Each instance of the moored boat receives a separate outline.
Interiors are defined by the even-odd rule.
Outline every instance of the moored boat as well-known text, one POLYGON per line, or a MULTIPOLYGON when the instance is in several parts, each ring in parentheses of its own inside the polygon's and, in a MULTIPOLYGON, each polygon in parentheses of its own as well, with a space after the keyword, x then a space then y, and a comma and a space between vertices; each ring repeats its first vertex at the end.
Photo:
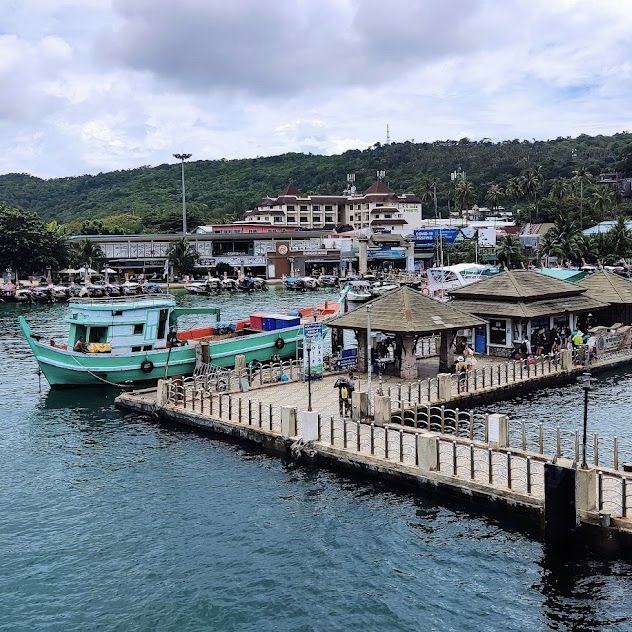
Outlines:
MULTIPOLYGON (((167 376, 188 375, 192 373, 196 363, 196 347, 199 342, 207 342, 210 361, 216 366, 227 368, 234 367, 237 354, 245 356, 246 361, 269 361, 275 356, 285 359, 296 357, 298 341, 302 339, 302 318, 276 314, 266 314, 257 321, 256 315, 233 324, 218 322, 186 331, 177 332, 177 321, 180 316, 191 314, 212 315, 219 321, 220 309, 209 307, 177 308, 173 296, 140 295, 132 297, 106 298, 75 298, 70 300, 70 315, 65 319, 69 326, 68 339, 63 345, 33 333, 23 316, 19 317, 20 326, 41 369, 51 386, 114 384, 145 381, 167 376)), ((324 319, 337 311, 337 306, 333 305, 317 312, 310 312, 310 323, 314 315, 324 319)))

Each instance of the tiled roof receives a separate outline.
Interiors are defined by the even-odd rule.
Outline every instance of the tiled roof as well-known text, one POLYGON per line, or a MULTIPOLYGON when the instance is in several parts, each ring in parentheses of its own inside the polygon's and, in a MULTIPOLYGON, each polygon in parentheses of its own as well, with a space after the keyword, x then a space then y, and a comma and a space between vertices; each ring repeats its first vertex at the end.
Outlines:
POLYGON ((407 221, 401 218, 383 219, 375 219, 371 221, 371 225, 404 225, 408 223, 407 221))
POLYGON ((599 271, 589 275, 580 281, 578 285, 586 289, 586 295, 592 298, 612 304, 632 304, 632 282, 616 274, 606 271, 599 271))
POLYGON ((490 299, 495 300, 509 299, 535 300, 546 298, 550 298, 579 295, 583 292, 582 288, 570 283, 553 278, 531 270, 508 270, 492 276, 488 278, 454 290, 450 290, 450 295, 457 299, 472 300, 490 299))
POLYGON ((373 194, 394 194, 394 193, 383 180, 378 180, 372 184, 369 188, 364 191, 364 195, 373 194))
MULTIPOLYGON (((408 287, 404 286, 371 301, 371 329, 378 331, 417 334, 428 334, 446 330, 455 330, 483 325, 485 321, 462 310, 453 305, 436 301, 408 287)), ((328 322, 327 326, 362 330, 367 330, 367 309, 365 304, 352 311, 328 322)))
POLYGON ((279 197, 286 196, 300 196, 300 192, 299 191, 295 185, 291 183, 288 183, 281 191, 279 194, 279 197))

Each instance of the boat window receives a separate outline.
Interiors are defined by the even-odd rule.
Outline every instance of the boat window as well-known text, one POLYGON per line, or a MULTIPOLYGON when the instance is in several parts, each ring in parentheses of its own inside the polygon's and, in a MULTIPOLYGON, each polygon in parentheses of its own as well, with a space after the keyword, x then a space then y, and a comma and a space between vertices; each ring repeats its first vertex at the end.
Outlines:
POLYGON ((107 342, 107 327, 97 327, 91 326, 89 333, 89 342, 99 343, 103 343, 107 342))
POLYGON ((138 324, 134 324, 133 329, 133 334, 136 335, 142 335, 144 331, 144 325, 145 324, 142 323, 138 324))
POLYGON ((152 345, 146 345, 141 349, 144 351, 151 351, 152 349, 152 345))
POLYGON ((141 346, 133 346, 131 349, 132 352, 140 352, 141 350, 141 346))
POLYGON ((165 337, 166 325, 168 317, 168 309, 161 309, 159 315, 158 329, 157 338, 161 339, 165 337))

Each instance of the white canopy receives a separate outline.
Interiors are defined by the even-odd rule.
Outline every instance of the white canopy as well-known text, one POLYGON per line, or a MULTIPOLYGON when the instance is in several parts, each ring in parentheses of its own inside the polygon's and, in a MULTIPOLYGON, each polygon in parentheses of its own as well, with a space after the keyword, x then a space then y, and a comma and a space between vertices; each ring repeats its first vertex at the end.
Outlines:
POLYGON ((74 269, 70 268, 67 268, 60 270, 60 274, 76 274, 80 272, 81 271, 74 269))
POLYGON ((101 271, 102 273, 107 274, 116 274, 117 272, 117 271, 109 267, 107 267, 101 271))
MULTIPOLYGON (((77 273, 85 274, 86 273, 86 269, 85 266, 84 266, 74 271, 77 273)), ((88 274, 98 274, 98 271, 95 270, 91 268, 88 268, 87 271, 88 274)))

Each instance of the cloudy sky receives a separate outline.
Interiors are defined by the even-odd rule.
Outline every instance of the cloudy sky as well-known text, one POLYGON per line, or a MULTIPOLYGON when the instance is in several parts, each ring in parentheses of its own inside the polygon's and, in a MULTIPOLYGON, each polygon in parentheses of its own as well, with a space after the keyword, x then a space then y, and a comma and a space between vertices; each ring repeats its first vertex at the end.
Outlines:
POLYGON ((295 151, 331 154, 384 141, 387 121, 394 141, 457 138, 539 138, 632 130, 632 10, 628 1, 511 0, 2 0, 0 19, 0 135, 4 149, 0 157, 0 173, 26 172, 47 178, 169 162, 173 152, 188 151, 197 159, 248 157, 295 151))

